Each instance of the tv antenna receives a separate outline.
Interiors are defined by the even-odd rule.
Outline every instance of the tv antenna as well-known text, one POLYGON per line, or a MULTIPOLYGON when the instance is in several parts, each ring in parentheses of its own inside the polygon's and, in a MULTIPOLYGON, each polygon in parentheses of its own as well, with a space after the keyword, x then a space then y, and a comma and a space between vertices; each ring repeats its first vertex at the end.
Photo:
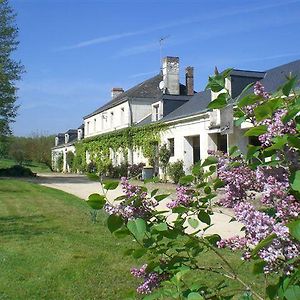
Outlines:
POLYGON ((160 53, 160 59, 161 69, 162 67, 162 52, 163 42, 170 37, 170 35, 166 35, 168 36, 160 37, 159 41, 160 53))

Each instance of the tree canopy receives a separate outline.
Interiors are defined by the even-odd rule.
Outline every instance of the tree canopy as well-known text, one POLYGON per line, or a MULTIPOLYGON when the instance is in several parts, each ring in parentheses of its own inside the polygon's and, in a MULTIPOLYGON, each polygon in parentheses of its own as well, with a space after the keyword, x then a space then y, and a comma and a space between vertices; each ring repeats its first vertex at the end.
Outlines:
POLYGON ((14 121, 18 106, 16 105, 17 93, 16 95, 17 90, 16 83, 19 80, 24 69, 20 61, 16 61, 12 56, 13 52, 16 50, 19 43, 17 39, 18 33, 18 29, 15 22, 16 15, 9 4, 8 0, 0 0, 0 139, 1 137, 11 134, 10 123, 14 121))

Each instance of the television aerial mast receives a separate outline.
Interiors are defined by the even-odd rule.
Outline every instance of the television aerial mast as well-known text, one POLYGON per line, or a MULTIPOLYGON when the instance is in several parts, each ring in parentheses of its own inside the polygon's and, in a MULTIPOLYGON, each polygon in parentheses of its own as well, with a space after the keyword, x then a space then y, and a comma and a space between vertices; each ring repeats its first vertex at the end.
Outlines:
POLYGON ((160 37, 159 41, 160 53, 160 66, 162 70, 162 50, 163 44, 167 38, 168 39, 170 36, 171 35, 166 35, 168 36, 160 37))

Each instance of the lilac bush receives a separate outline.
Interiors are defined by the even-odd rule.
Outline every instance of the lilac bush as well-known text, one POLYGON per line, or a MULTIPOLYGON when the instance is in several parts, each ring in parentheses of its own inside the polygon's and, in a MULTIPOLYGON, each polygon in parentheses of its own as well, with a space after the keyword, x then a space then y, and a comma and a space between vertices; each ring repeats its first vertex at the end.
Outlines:
MULTIPOLYGON (((235 104, 234 115, 237 126, 246 121, 253 125, 245 132, 245 136, 256 137, 261 142, 260 146, 248 145, 248 152, 243 154, 234 146, 228 154, 209 150, 209 156, 202 162, 193 167, 192 174, 182 177, 176 190, 176 197, 167 201, 168 211, 159 211, 157 207, 160 201, 167 198, 170 194, 158 194, 158 189, 149 192, 144 186, 133 186, 126 178, 122 178, 121 183, 124 194, 113 202, 103 202, 103 196, 93 196, 88 202, 95 209, 103 208, 109 215, 107 222, 109 230, 117 236, 131 235, 135 240, 137 245, 126 253, 137 259, 143 258, 147 263, 138 268, 131 268, 131 275, 143 281, 135 290, 145 299, 232 299, 267 299, 300 300, 300 241, 300 162, 299 158, 300 140, 299 134, 300 126, 300 97, 294 87, 297 81, 293 76, 275 95, 268 94, 259 81, 254 86, 254 92, 238 99, 235 104), (219 193, 221 187, 222 192, 217 204, 231 210, 234 214, 234 219, 244 225, 242 233, 222 240, 217 234, 207 234, 206 230, 213 227, 211 221, 212 209, 215 198, 219 193), (239 267, 231 264, 223 248, 240 252, 243 263, 254 262, 254 270, 265 282, 265 293, 261 294, 239 274, 239 267), (241 285, 229 294, 224 291, 224 284, 218 281, 214 288, 188 281, 199 276, 198 272, 218 274, 241 285), (217 265, 209 266, 205 265, 205 256, 212 253, 220 260, 217 265), (175 220, 171 222, 168 218, 171 213, 175 215, 175 220), (273 277, 273 284, 268 283, 268 277, 273 277), (187 224, 196 231, 187 231, 187 224), (274 273, 278 279, 274 284, 274 273)), ((210 103, 209 108, 220 109, 232 100, 225 87, 225 79, 230 70, 209 78, 208 88, 220 95, 210 103), (224 105, 224 94, 227 101, 224 105)), ((117 184, 107 183, 103 187, 108 190, 115 188, 117 184)))

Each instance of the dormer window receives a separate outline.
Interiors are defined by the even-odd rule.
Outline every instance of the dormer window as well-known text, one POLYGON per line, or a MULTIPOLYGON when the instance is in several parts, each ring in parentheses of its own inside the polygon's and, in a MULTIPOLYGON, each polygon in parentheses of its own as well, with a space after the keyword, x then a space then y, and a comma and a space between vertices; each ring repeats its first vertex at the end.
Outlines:
POLYGON ((69 141, 69 134, 65 134, 65 143, 66 145, 69 141))
POLYGON ((123 106, 121 109, 121 113, 120 122, 122 124, 126 123, 124 121, 125 114, 125 110, 123 106))
POLYGON ((159 104, 154 104, 152 107, 152 121, 158 121, 160 118, 160 108, 159 104))
POLYGON ((90 122, 88 120, 87 125, 87 134, 91 133, 90 132, 90 122))
POLYGON ((59 140, 59 138, 57 137, 55 137, 55 146, 58 146, 59 140))

